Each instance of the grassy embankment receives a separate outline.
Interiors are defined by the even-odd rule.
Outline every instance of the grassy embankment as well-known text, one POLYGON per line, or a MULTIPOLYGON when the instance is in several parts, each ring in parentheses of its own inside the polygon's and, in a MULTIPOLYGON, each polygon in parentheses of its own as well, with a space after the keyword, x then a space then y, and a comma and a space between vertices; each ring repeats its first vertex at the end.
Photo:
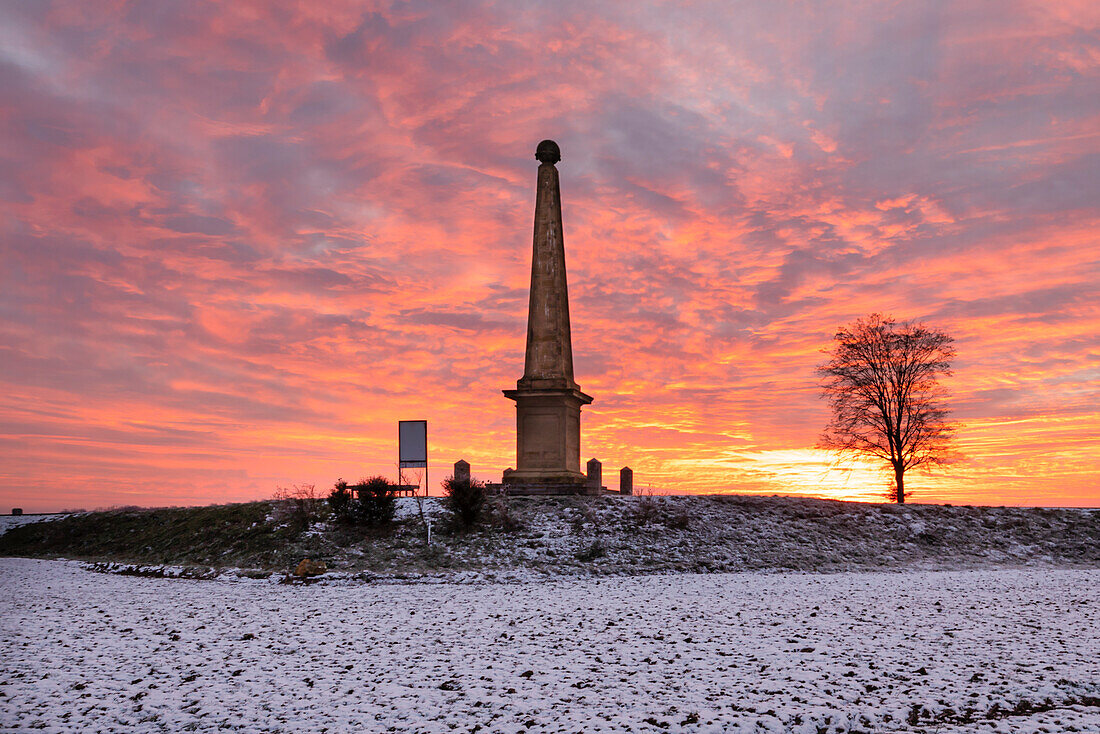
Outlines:
POLYGON ((330 568, 387 575, 448 574, 467 570, 488 576, 528 575, 621 574, 692 571, 791 570, 829 571, 1024 565, 1100 567, 1100 512, 1065 509, 990 508, 910 505, 898 506, 773 497, 713 496, 705 497, 512 498, 504 509, 509 522, 483 525, 471 531, 450 530, 436 501, 428 503, 434 522, 433 544, 426 548, 420 515, 407 506, 397 521, 381 530, 334 525, 323 514, 310 523, 296 522, 285 506, 268 502, 194 508, 123 510, 84 514, 17 527, 0 536, 0 555, 250 569, 258 572, 287 570, 304 557, 325 560, 330 568))

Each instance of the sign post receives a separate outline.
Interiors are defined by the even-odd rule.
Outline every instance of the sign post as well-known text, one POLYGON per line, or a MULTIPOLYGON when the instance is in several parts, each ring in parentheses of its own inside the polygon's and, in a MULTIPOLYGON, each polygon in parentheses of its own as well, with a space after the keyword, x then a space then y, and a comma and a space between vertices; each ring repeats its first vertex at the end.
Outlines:
MULTIPOLYGON (((418 420, 414 421, 399 421, 398 439, 399 443, 399 485, 404 486, 404 482, 402 470, 406 468, 423 468, 425 497, 428 493, 427 428, 427 420, 418 420)), ((426 535, 426 543, 429 547, 431 543, 431 520, 424 512, 422 501, 418 493, 414 493, 421 519, 425 523, 426 535)))
POLYGON ((428 470, 427 447, 427 420, 416 420, 414 421, 399 421, 399 484, 404 485, 402 469, 407 468, 424 468, 425 495, 428 491, 428 470))

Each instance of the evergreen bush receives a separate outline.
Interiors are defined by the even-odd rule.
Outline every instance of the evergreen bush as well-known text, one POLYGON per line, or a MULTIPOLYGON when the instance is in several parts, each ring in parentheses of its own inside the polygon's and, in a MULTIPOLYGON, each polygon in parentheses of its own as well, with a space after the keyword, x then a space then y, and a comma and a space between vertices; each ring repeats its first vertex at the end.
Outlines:
POLYGON ((360 524, 372 527, 376 527, 390 524, 394 519, 396 511, 396 487, 382 476, 375 476, 364 480, 352 488, 357 496, 354 512, 356 521, 360 524))
POLYGON ((353 496, 348 487, 348 483, 341 478, 337 480, 327 499, 328 504, 335 520, 346 524, 350 524, 354 522, 353 506, 353 496))
POLYGON ((444 479, 443 486, 445 494, 444 505, 450 513, 455 524, 460 527, 466 529, 470 528, 482 520, 487 497, 485 482, 473 479, 457 479, 452 476, 444 479))

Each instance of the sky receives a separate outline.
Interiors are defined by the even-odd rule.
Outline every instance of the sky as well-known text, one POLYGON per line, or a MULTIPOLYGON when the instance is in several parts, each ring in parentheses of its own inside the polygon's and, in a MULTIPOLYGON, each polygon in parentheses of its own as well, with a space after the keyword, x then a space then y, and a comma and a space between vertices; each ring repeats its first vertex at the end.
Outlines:
POLYGON ((915 501, 966 504, 1100 506, 1100 9, 1096 2, 544 2, 0 2, 0 511, 201 504, 268 498, 282 488, 383 474, 395 479, 397 420, 427 419, 432 487, 463 457, 478 477, 494 481, 515 462, 515 405, 501 394, 522 375, 538 141, 558 141, 576 380, 596 401, 582 413, 582 462, 597 456, 612 490, 621 466, 633 467, 636 488, 657 492, 740 492, 880 500, 889 485, 884 472, 813 448, 829 417, 814 371, 837 328, 875 311, 941 328, 956 338, 954 373, 943 380, 958 428, 959 462, 906 479, 915 501))

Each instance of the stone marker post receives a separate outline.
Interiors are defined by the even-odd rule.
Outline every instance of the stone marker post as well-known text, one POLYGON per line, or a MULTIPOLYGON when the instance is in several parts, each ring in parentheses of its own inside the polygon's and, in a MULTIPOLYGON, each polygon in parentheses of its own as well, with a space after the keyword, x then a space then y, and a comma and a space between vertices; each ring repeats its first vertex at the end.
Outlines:
POLYGON ((620 472, 620 477, 619 490, 621 495, 633 495, 633 473, 631 468, 627 467, 623 467, 620 472))
POLYGON ((595 458, 591 458, 587 463, 587 486, 590 493, 599 493, 602 487, 602 463, 595 458))
POLYGON ((469 463, 460 459, 459 461, 455 462, 454 467, 453 477, 456 482, 467 483, 471 480, 471 468, 469 463))

